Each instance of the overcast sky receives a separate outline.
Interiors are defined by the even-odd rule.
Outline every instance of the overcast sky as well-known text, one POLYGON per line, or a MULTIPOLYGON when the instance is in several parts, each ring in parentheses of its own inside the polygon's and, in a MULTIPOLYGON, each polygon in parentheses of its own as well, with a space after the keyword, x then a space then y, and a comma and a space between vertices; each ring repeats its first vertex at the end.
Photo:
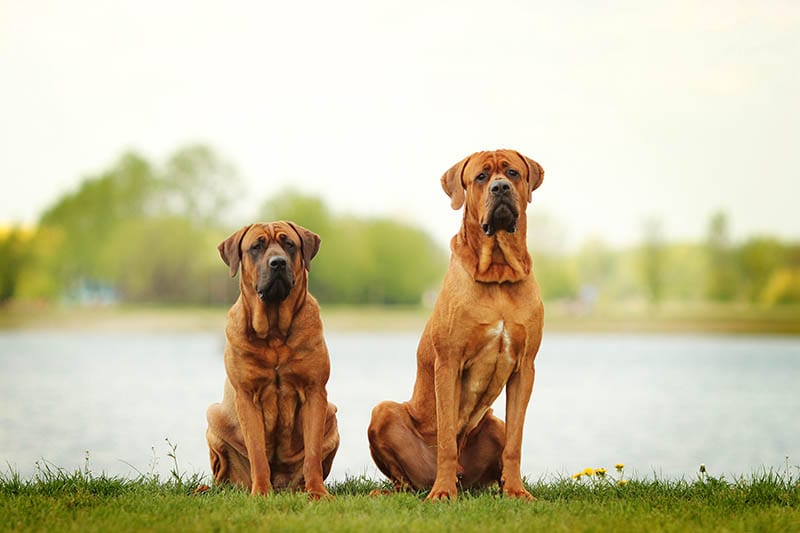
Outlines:
POLYGON ((338 0, 334 2, 70 1, 0 0, 0 222, 34 222, 46 206, 131 148, 157 161, 185 143, 206 142, 237 167, 249 191, 241 200, 242 217, 254 216, 258 203, 289 185, 321 195, 335 211, 399 216, 433 232, 442 243, 457 230, 461 215, 452 212, 438 182, 443 171, 475 150, 512 147, 540 162, 547 173, 528 213, 548 214, 565 226, 569 244, 594 236, 616 245, 640 240, 644 218, 659 218, 667 238, 701 238, 713 211, 727 211, 736 238, 762 233, 800 239, 800 1, 547 2, 507 1, 486 2, 415 0, 393 2, 338 0))

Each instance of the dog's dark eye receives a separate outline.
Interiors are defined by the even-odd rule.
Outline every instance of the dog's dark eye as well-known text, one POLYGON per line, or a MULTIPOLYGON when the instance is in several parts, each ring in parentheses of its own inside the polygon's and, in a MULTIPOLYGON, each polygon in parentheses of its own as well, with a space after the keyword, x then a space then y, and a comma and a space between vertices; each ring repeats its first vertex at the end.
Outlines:
POLYGON ((487 173, 483 172, 476 177, 476 181, 479 182, 483 182, 487 180, 489 176, 488 175, 487 173))
POLYGON ((295 245, 293 241, 286 239, 284 243, 285 247, 289 250, 290 250, 294 249, 295 245))
POLYGON ((519 176, 519 172, 513 169, 509 169, 506 171, 506 175, 511 178, 515 178, 519 176))
POLYGON ((250 250, 255 252, 263 249, 263 243, 260 241, 256 241, 250 248, 250 250))

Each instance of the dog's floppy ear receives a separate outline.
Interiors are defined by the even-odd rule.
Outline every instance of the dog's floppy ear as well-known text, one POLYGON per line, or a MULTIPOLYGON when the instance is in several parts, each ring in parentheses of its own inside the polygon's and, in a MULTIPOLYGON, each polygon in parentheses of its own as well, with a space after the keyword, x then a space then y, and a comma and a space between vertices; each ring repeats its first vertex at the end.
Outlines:
POLYGON ((465 189, 463 181, 463 172, 471 156, 469 156, 453 166, 441 176, 441 184, 444 191, 451 199, 451 207, 455 210, 461 209, 465 201, 465 189))
POLYGON ((303 259, 306 270, 310 272, 311 264, 310 266, 311 260, 315 257, 319 250, 321 242, 321 238, 315 233, 307 229, 292 222, 287 222, 300 237, 302 254, 303 259))
POLYGON ((248 225, 242 228, 233 234, 217 246, 221 257, 225 264, 230 267, 230 276, 233 277, 237 275, 241 259, 241 242, 247 230, 252 226, 248 225))
POLYGON ((526 165, 528 170, 528 200, 529 204, 532 200, 532 192, 542 184, 544 176, 544 170, 539 163, 525 156, 518 152, 516 153, 526 165))

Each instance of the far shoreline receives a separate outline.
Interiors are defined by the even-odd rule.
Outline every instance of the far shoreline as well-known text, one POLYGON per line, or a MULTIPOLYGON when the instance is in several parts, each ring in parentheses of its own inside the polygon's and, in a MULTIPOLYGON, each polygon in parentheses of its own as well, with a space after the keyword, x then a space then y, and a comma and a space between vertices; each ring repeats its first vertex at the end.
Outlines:
MULTIPOLYGON (((722 306, 705 304, 650 307, 623 307, 602 309, 591 313, 571 314, 567 306, 546 305, 545 332, 572 333, 655 333, 800 335, 800 306, 762 309, 757 307, 732 305, 722 306)), ((28 304, 14 303, 0 307, 0 331, 58 331, 128 333, 157 333, 207 331, 223 331, 228 308, 153 305, 75 306, 55 304, 28 304)), ((322 318, 326 332, 374 332, 379 331, 421 333, 431 310, 425 307, 377 306, 342 306, 321 304, 322 318)))

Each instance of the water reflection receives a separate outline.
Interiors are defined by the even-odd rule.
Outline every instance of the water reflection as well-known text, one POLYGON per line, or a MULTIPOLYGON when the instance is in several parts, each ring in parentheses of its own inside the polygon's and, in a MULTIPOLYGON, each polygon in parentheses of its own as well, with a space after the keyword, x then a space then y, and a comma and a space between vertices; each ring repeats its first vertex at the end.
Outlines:
MULTIPOLYGON (((800 408, 796 385, 800 376, 800 339, 793 337, 617 335, 546 335, 537 362, 537 378, 526 424, 522 470, 530 478, 623 462, 628 473, 692 476, 703 462, 712 474, 748 473, 761 466, 780 466, 787 454, 796 462, 800 455, 800 427, 794 420, 800 408)), ((0 334, 0 460, 29 476, 37 460, 45 459, 68 470, 80 467, 89 449, 91 470, 126 475, 155 470, 166 477, 171 466, 166 438, 178 445, 177 454, 182 471, 208 473, 204 415, 208 403, 220 400, 224 375, 221 333, 131 334, 8 332, 0 334)), ((341 442, 332 473, 334 480, 349 474, 379 475, 369 456, 366 434, 371 408, 382 399, 407 400, 414 382, 417 335, 401 333, 327 334, 332 360, 329 398, 338 405, 341 442)), ((504 397, 499 398, 495 412, 503 416, 504 397)))

